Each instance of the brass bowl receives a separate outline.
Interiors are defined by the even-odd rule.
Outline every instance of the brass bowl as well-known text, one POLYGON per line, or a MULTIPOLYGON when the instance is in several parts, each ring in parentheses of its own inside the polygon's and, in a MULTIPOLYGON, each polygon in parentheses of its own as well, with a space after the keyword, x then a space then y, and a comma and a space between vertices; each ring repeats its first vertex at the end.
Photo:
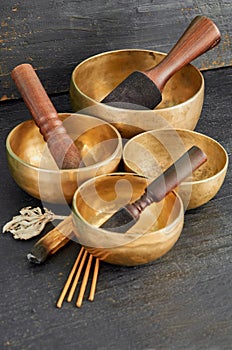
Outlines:
POLYGON ((206 203, 216 195, 223 183, 227 171, 228 163, 228 156, 226 151, 218 142, 211 138, 200 133, 188 130, 180 129, 169 129, 167 130, 157 130, 145 132, 129 140, 125 146, 123 152, 123 158, 125 169, 154 179, 156 177, 166 169, 188 149, 194 145, 199 147, 207 154, 207 162, 194 172, 192 177, 185 180, 179 187, 178 191, 184 203, 185 209, 190 209, 198 207, 206 203))
POLYGON ((122 143, 120 134, 113 126, 99 119, 86 115, 65 113, 67 114, 58 114, 62 120, 64 125, 80 150, 85 166, 77 169, 67 169, 59 170, 51 155, 43 138, 33 120, 29 120, 18 125, 9 133, 6 142, 7 155, 10 171, 13 178, 20 187, 32 196, 50 203, 71 203, 73 195, 79 184, 94 176, 115 171, 120 161, 122 153, 122 143))
POLYGON ((154 203, 147 207, 141 215, 139 221, 128 231, 124 234, 115 232, 110 232, 98 227, 122 206, 139 198, 143 193, 149 182, 145 177, 131 173, 114 173, 104 175, 88 180, 78 188, 73 197, 73 221, 76 238, 91 254, 109 263, 114 264, 130 266, 144 264, 159 258, 170 250, 178 239, 183 228, 184 216, 183 204, 178 194, 172 192, 163 200, 159 203, 154 203))
POLYGON ((198 69, 190 64, 183 68, 170 79, 163 90, 163 101, 153 110, 133 110, 116 108, 99 102, 133 71, 138 70, 142 71, 150 68, 156 65, 165 57, 165 53, 153 51, 132 49, 130 50, 120 50, 102 53, 87 59, 81 63, 74 69, 71 80, 70 93, 72 107, 75 112, 85 109, 87 114, 96 116, 103 119, 112 124, 119 130, 123 138, 129 138, 141 132, 149 130, 172 127, 177 128, 181 128, 193 130, 198 122, 202 108, 204 96, 204 80, 202 75, 198 69))

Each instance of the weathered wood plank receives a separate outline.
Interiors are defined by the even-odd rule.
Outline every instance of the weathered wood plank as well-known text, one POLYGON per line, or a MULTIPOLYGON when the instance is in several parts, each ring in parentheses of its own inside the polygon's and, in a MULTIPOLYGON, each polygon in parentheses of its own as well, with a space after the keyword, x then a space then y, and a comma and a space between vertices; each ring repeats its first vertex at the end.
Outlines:
MULTIPOLYGON (((204 206, 186 213, 184 230, 178 242, 170 252, 157 261, 144 266, 130 268, 101 264, 98 284, 94 304, 85 299, 81 309, 75 308, 74 304, 65 303, 61 310, 55 309, 55 304, 78 250, 77 245, 73 243, 56 254, 42 266, 30 265, 26 259, 26 255, 38 238, 25 242, 14 241, 10 234, 0 234, 0 283, 1 287, 0 310, 0 349, 29 350, 52 349, 63 350, 86 349, 135 350, 148 349, 171 350, 169 349, 192 350, 200 349, 209 350, 226 350, 231 348, 232 340, 232 249, 231 226, 232 190, 231 182, 232 174, 231 94, 232 84, 232 67, 204 72, 206 87, 205 102, 197 130, 215 138, 227 149, 230 160, 228 172, 223 186, 217 196, 204 206)), ((20 122, 31 117, 22 101, 6 101, 0 105, 1 111, 0 115, 1 133, 0 143, 1 171, 1 226, 26 205, 37 206, 40 202, 32 198, 17 187, 10 176, 4 155, 5 138, 10 129, 20 122)), ((58 111, 69 111, 68 94, 51 97, 58 111)))
POLYGON ((231 36, 232 10, 231 1, 225 0, 212 0, 208 1, 198 0, 174 1, 128 0, 107 1, 97 0, 75 1, 57 0, 49 1, 43 0, 21 1, 3 0, 1 4, 1 22, 0 43, 1 47, 0 64, 0 99, 11 99, 19 96, 10 78, 10 71, 17 65, 24 62, 32 63, 37 70, 49 94, 68 90, 71 73, 74 67, 84 59, 100 52, 117 49, 132 48, 154 49, 159 51, 168 52, 186 27, 197 14, 204 14, 215 20, 222 33, 222 41, 220 45, 194 62, 199 68, 206 69, 231 65, 231 36))

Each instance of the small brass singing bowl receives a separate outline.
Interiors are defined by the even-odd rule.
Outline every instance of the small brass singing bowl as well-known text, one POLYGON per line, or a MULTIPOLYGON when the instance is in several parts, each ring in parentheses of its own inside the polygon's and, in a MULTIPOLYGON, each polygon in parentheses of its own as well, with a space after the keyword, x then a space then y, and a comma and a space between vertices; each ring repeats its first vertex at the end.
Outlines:
POLYGON ((131 73, 136 70, 143 71, 151 68, 155 66, 165 57, 165 53, 153 51, 132 49, 130 50, 120 50, 107 52, 96 55, 89 58, 77 65, 72 74, 70 89, 70 94, 72 107, 75 112, 85 109, 87 114, 96 116, 103 119, 112 124, 119 130, 123 138, 130 138, 144 131, 172 127, 193 130, 198 122, 201 112, 204 98, 204 79, 200 71, 194 65, 189 64, 173 75, 164 88, 162 95, 162 102, 153 110, 141 110, 117 108, 99 102, 107 95, 122 81, 131 73))
POLYGON ((85 165, 77 169, 58 169, 58 168, 48 149, 47 145, 39 131, 33 120, 28 120, 16 126, 9 134, 6 141, 7 156, 10 171, 12 176, 16 182, 21 188, 32 196, 48 203, 71 203, 75 191, 81 183, 94 176, 116 171, 122 155, 122 143, 120 134, 114 127, 106 122, 94 117, 80 114, 61 113, 59 115, 67 131, 74 141, 80 151, 82 159, 85 165))
POLYGON ((181 129, 169 129, 165 130, 155 130, 142 133, 129 140, 125 146, 123 152, 123 160, 125 169, 145 176, 149 178, 154 178, 164 171, 188 149, 195 145, 203 150, 207 157, 207 161, 188 178, 182 182, 177 190, 183 201, 185 209, 191 209, 196 208, 206 203, 215 196, 222 186, 227 171, 228 163, 228 156, 226 151, 218 142, 211 138, 200 133, 193 131, 181 129))
POLYGON ((137 199, 143 194, 145 189, 149 182, 145 177, 131 173, 114 173, 99 176, 87 181, 80 186, 75 193, 73 199, 73 222, 74 230, 77 241, 85 247, 87 251, 100 259, 112 264, 131 266, 143 264, 150 262, 162 256, 170 250, 179 238, 183 227, 184 217, 183 203, 178 194, 173 191, 167 195, 165 199, 158 203, 154 203, 147 207, 141 215, 137 223, 124 234, 105 230, 100 227, 111 215, 124 205, 137 199))

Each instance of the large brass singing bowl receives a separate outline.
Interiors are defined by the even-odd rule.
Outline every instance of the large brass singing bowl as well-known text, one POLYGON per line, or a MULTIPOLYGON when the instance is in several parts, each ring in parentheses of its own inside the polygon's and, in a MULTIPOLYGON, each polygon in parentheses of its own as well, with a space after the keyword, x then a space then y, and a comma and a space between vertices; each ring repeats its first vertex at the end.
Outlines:
POLYGON ((130 266, 144 264, 160 257, 169 251, 178 239, 182 231, 184 219, 184 213, 183 204, 180 198, 175 192, 171 192, 166 198, 159 203, 154 203, 147 207, 141 215, 139 220, 129 231, 124 234, 115 232, 110 232, 98 227, 122 206, 139 198, 143 193, 149 182, 145 177, 136 174, 128 173, 115 173, 96 177, 87 181, 78 188, 73 199, 73 221, 76 238, 91 254, 109 263, 130 266))
POLYGON ((9 168, 12 176, 18 185, 29 194, 46 202, 55 203, 71 203, 74 192, 81 183, 94 176, 115 171, 120 161, 122 153, 122 146, 121 137, 118 131, 111 125, 99 119, 89 116, 78 114, 59 114, 67 131, 72 137, 79 149, 85 166, 78 169, 59 169, 52 157, 43 138, 33 120, 29 120, 20 124, 13 129, 8 136, 6 141, 6 145, 9 168))
POLYGON ((70 92, 72 108, 75 112, 85 109, 87 114, 96 116, 103 119, 112 124, 118 129, 124 138, 129 138, 141 132, 149 130, 172 127, 177 128, 183 128, 193 130, 197 123, 201 113, 204 96, 204 80, 202 75, 198 69, 190 64, 183 68, 178 72, 169 80, 164 89, 162 94, 163 100, 154 110, 140 110, 116 108, 99 102, 133 71, 138 70, 143 71, 156 65, 164 58, 166 54, 154 51, 130 49, 132 50, 121 50, 102 53, 87 59, 81 63, 74 69, 71 80, 70 92))
POLYGON ((223 183, 227 171, 228 163, 228 156, 226 151, 218 142, 211 138, 200 133, 192 131, 180 129, 170 129, 168 130, 157 130, 145 132, 136 136, 127 142, 123 151, 123 158, 125 169, 154 179, 156 177, 165 170, 188 149, 195 145, 203 150, 207 156, 207 162, 194 172, 192 176, 185 180, 179 187, 178 192, 182 199, 186 209, 190 209, 198 207, 206 203, 216 195, 223 183))

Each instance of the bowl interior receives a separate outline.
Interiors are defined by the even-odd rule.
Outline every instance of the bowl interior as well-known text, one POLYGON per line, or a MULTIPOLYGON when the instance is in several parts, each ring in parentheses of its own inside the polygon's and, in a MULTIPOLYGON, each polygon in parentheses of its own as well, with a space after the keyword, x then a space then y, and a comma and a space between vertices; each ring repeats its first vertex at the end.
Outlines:
MULTIPOLYGON (((165 56, 165 54, 153 51, 141 50, 122 50, 118 51, 113 51, 94 56, 86 60, 76 67, 73 73, 72 79, 77 89, 78 89, 85 95, 96 101, 100 101, 122 81, 131 73, 136 70, 143 71, 151 68, 159 63, 165 56)), ((155 108, 165 108, 177 105, 189 99, 196 94, 202 85, 202 77, 198 70, 193 65, 187 65, 178 72, 169 80, 164 89, 162 94, 163 98, 161 103, 155 108)))
MULTIPOLYGON (((118 134, 115 129, 108 124, 94 118, 82 115, 74 114, 59 114, 68 132, 73 138, 81 154, 84 163, 86 167, 92 166, 101 162, 103 162, 113 155, 116 151, 119 144, 118 134)), ((20 124, 11 132, 8 147, 10 153, 17 157, 21 161, 28 165, 42 169, 57 169, 57 167, 47 148, 46 144, 43 138, 33 120, 29 120, 20 124)), ((87 170, 87 168, 82 168, 87 170)))
POLYGON ((155 178, 165 170, 188 149, 195 145, 201 148, 207 154, 207 162, 194 172, 191 178, 185 180, 185 182, 197 182, 204 181, 216 175, 223 170, 227 163, 227 156, 225 151, 219 143, 209 137, 199 133, 187 130, 174 130, 160 130, 147 132, 139 135, 130 140, 126 145, 123 152, 123 158, 126 169, 146 176, 150 178, 155 178))
POLYGON ((72 202, 73 195, 79 185, 88 179, 97 175, 108 173, 116 171, 122 155, 122 144, 121 137, 118 131, 111 125, 97 118, 86 115, 76 114, 59 114, 60 118, 63 119, 63 123, 69 134, 73 139, 80 150, 84 166, 77 169, 58 169, 58 168, 49 151, 47 145, 34 122, 31 120, 24 122, 14 128, 7 137, 6 144, 9 168, 12 176, 20 188, 24 190, 32 196, 49 203, 64 203, 65 205, 72 202))
POLYGON ((149 182, 144 177, 130 173, 115 173, 113 174, 103 175, 85 182, 76 192, 73 199, 74 221, 77 230, 76 234, 80 243, 86 246, 108 248, 127 244, 145 234, 155 234, 167 229, 168 226, 172 226, 175 221, 181 214, 182 207, 181 202, 174 192, 171 192, 165 199, 158 203, 154 203, 147 207, 141 215, 137 223, 125 234, 114 232, 109 232, 99 228, 114 212, 129 202, 133 202, 141 196, 149 182))

